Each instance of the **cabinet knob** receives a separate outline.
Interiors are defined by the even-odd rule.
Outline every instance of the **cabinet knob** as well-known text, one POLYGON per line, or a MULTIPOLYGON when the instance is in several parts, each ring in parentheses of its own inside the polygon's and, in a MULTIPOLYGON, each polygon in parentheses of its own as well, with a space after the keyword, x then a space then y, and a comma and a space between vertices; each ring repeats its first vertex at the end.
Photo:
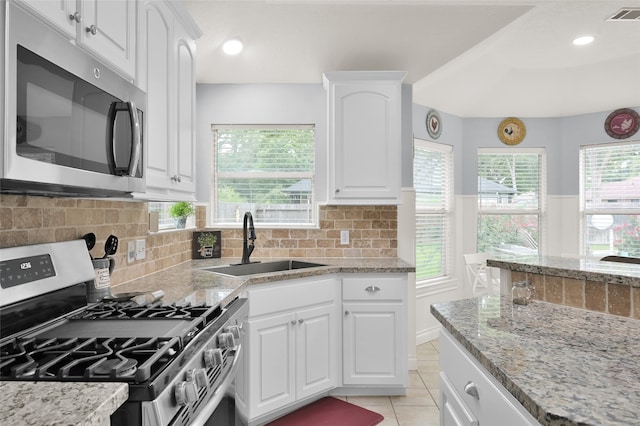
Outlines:
POLYGON ((304 321, 304 319, 299 319, 298 322, 300 324, 302 324, 304 321))
POLYGON ((346 316, 350 314, 350 311, 346 310, 345 309, 344 315, 346 316))
POLYGON ((291 324, 293 327, 296 323, 296 321, 295 320, 291 320, 291 324))
POLYGON ((171 180, 175 182, 181 182, 181 177, 179 175, 175 175, 171 177, 171 180))
POLYGON ((339 193, 340 191, 340 189, 336 189, 335 192, 335 193, 339 193))
POLYGON ((365 288, 365 292, 366 291, 370 293, 374 293, 380 291, 380 288, 372 285, 365 288))
POLYGON ((90 33, 92 35, 96 35, 97 33, 97 29, 96 25, 91 25, 90 27, 86 27, 86 32, 90 33))
POLYGON ((81 16, 80 12, 75 12, 74 14, 71 14, 70 13, 69 18, 71 21, 75 21, 76 23, 80 23, 81 21, 81 16))
POLYGON ((476 385, 472 382, 470 381, 465 385, 464 390, 467 394, 479 400, 479 394, 476 385))

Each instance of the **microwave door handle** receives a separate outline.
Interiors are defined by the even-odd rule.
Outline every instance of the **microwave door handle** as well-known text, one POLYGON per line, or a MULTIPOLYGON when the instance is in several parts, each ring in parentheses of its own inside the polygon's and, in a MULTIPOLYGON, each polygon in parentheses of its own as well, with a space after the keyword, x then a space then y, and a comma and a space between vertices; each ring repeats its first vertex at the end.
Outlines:
POLYGON ((130 161, 128 171, 128 176, 135 176, 139 164, 141 152, 142 140, 142 131, 138 114, 138 111, 134 102, 132 101, 127 102, 131 119, 132 127, 132 148, 130 161))
POLYGON ((113 174, 121 176, 135 176, 140 159, 141 151, 141 146, 142 140, 140 123, 137 109, 135 105, 131 100, 127 102, 113 102, 108 113, 110 125, 110 142, 111 146, 109 152, 110 167, 113 174), (116 163, 117 154, 116 149, 116 140, 115 123, 117 112, 126 111, 129 113, 131 125, 131 153, 129 163, 126 167, 119 167, 116 163))

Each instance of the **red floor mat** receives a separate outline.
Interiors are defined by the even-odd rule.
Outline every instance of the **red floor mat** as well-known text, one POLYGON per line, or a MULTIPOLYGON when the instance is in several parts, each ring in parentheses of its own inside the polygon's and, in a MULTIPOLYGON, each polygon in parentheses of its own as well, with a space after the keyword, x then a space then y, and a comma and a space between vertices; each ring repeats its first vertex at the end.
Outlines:
POLYGON ((329 397, 325 397, 284 416, 268 424, 267 426, 373 426, 381 422, 384 418, 382 415, 335 398, 329 397))

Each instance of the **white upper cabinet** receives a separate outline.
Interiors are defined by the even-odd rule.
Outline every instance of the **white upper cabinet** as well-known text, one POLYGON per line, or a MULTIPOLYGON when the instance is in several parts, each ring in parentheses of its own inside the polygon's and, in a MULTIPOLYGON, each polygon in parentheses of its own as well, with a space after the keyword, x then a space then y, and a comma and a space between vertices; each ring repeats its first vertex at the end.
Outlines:
POLYGON ((329 161, 328 192, 327 200, 329 204, 400 204, 401 190, 401 85, 406 73, 398 71, 380 72, 347 72, 324 73, 324 86, 327 92, 328 106, 328 155, 329 161))
POLYGON ((114 70, 131 79, 135 77, 136 54, 136 0, 20 0, 27 8, 41 17, 78 44, 92 53, 101 60, 113 66, 114 70))
POLYGON ((143 53, 139 56, 137 81, 139 86, 147 92, 147 110, 145 120, 147 147, 145 158, 147 191, 143 194, 135 194, 139 198, 162 200, 195 200, 195 38, 200 35, 200 31, 187 13, 175 3, 161 0, 141 1, 139 13, 139 50, 143 53))

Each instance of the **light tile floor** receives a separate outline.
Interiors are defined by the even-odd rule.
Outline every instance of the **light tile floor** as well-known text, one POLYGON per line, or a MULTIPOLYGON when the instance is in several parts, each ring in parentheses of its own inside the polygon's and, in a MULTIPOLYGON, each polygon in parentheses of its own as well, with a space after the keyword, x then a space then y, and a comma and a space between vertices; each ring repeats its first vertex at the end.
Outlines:
POLYGON ((409 371, 409 377, 407 395, 399 397, 394 396, 360 397, 343 397, 346 401, 379 413, 384 416, 384 420, 378 426, 439 426, 440 405, 439 394, 439 340, 433 340, 417 346, 417 359, 418 369, 409 371))

